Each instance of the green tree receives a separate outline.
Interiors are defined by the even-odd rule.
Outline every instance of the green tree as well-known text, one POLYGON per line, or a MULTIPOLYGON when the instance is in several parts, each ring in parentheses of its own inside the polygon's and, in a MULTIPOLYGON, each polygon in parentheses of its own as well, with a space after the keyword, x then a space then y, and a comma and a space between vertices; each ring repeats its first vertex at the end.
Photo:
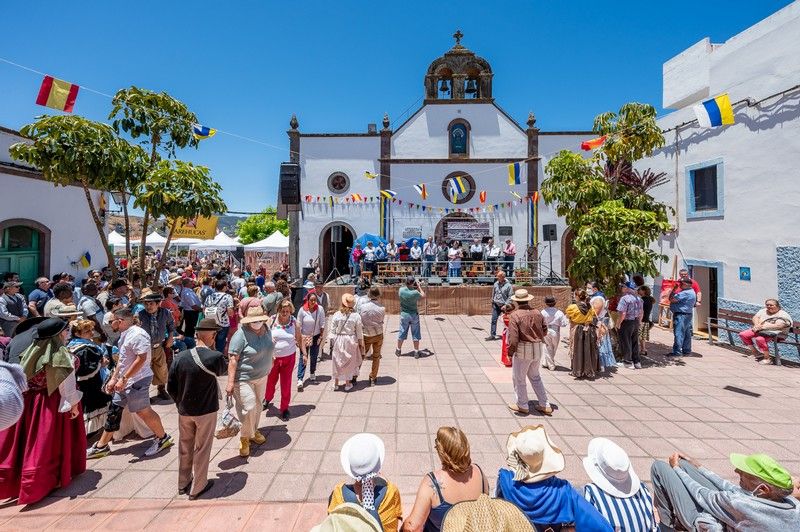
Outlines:
POLYGON ((557 214, 564 217, 574 236, 575 255, 568 272, 571 279, 579 284, 596 278, 607 284, 614 283, 626 272, 634 272, 650 275, 657 275, 656 261, 667 259, 650 248, 651 243, 671 229, 668 219, 668 207, 656 201, 648 192, 666 181, 664 173, 656 174, 649 170, 642 172, 633 169, 632 163, 651 154, 656 149, 664 145, 664 138, 655 120, 655 109, 649 104, 630 103, 623 106, 618 113, 603 113, 594 120, 594 132, 608 136, 606 142, 589 158, 564 149, 548 163, 546 170, 549 176, 541 185, 542 196, 547 205, 555 204, 557 214))
POLYGON ((23 127, 20 133, 32 141, 14 144, 10 149, 12 157, 39 169, 45 179, 56 185, 65 186, 78 183, 83 189, 91 215, 106 253, 108 263, 115 278, 117 272, 112 252, 109 248, 104 224, 91 197, 90 190, 124 190, 128 183, 139 182, 143 179, 146 169, 146 155, 140 147, 134 146, 117 136, 112 128, 105 124, 92 121, 76 115, 41 116, 34 122, 23 127))
MULTIPOLYGON (((198 143, 192 132, 193 124, 197 122, 197 117, 183 103, 164 92, 158 93, 133 86, 118 91, 112 101, 112 108, 109 117, 116 132, 124 131, 133 139, 141 139, 141 145, 149 147, 149 158, 147 172, 147 180, 156 169, 163 155, 167 158, 174 158, 177 148, 197 147, 198 143)), ((145 272, 145 240, 147 235, 149 220, 153 214, 145 206, 139 252, 139 270, 145 272)))
POLYGON ((242 221, 238 222, 236 233, 243 245, 259 241, 278 231, 285 235, 288 234, 288 220, 278 220, 275 207, 268 207, 261 213, 252 215, 242 221))
MULTIPOLYGON (((149 180, 142 182, 134 192, 134 206, 143 209, 156 219, 162 216, 167 218, 168 229, 163 253, 156 269, 157 273, 162 269, 167 257, 167 253, 174 231, 180 220, 202 216, 206 217, 225 212, 227 208, 221 197, 221 186, 212 180, 207 167, 194 165, 190 162, 161 160, 149 174, 149 180)), ((158 274, 153 281, 154 287, 158 282, 158 274)))

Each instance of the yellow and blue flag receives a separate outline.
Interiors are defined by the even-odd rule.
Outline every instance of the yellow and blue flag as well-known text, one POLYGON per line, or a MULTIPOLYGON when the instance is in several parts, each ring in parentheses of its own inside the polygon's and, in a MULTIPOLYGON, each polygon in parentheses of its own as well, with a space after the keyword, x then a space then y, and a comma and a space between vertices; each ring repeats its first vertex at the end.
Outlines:
POLYGON ((464 180, 462 176, 458 176, 450 179, 450 187, 455 194, 463 194, 467 193, 467 185, 464 180))
POLYGON ((381 196, 387 199, 391 199, 396 197, 396 192, 388 189, 384 190, 380 191, 381 196))
POLYGON ((195 139, 200 140, 210 138, 216 134, 216 130, 200 124, 193 124, 193 135, 195 139))
POLYGON ((521 184, 521 165, 517 162, 508 165, 508 184, 512 186, 521 184))
POLYGON ((734 115, 731 103, 728 94, 724 93, 693 107, 698 122, 701 127, 716 127, 735 123, 734 115))
POLYGON ((79 260, 79 264, 80 264, 82 268, 88 268, 91 264, 91 256, 89 252, 88 251, 83 254, 79 260))
POLYGON ((368 171, 365 171, 365 177, 368 179, 374 179, 378 177, 379 175, 380 174, 374 173, 372 173, 368 171))

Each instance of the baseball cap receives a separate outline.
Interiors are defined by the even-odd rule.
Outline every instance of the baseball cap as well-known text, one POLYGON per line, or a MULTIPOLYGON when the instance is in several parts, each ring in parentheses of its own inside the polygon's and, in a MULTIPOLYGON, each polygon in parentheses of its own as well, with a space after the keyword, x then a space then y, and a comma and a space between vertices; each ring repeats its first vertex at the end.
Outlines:
POLYGON ((765 454, 755 454, 747 455, 732 453, 730 456, 730 462, 738 470, 748 473, 774 486, 784 489, 791 489, 793 486, 792 478, 788 471, 779 464, 772 458, 765 454))

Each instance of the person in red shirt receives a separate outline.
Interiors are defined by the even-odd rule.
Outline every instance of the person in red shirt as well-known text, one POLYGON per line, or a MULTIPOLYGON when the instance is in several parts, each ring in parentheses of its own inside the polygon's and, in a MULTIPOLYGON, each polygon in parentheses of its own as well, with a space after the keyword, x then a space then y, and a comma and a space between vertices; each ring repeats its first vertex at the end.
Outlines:
MULTIPOLYGON (((679 272, 679 280, 688 279, 691 281, 692 288, 695 292, 697 301, 695 306, 700 306, 702 297, 702 295, 699 284, 695 280, 690 277, 687 269, 681 269, 679 272)), ((676 293, 680 291, 680 285, 677 286, 676 293)))

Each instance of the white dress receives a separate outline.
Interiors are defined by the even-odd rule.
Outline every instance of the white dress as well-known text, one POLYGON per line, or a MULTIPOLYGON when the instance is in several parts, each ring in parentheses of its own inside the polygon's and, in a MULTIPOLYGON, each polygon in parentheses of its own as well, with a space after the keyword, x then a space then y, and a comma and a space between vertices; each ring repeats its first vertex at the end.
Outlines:
POLYGON ((332 356, 333 366, 333 379, 340 381, 348 381, 357 376, 362 362, 362 356, 360 346, 363 342, 363 333, 361 317, 354 311, 347 314, 337 311, 331 319, 329 328, 330 336, 333 340, 332 356))

